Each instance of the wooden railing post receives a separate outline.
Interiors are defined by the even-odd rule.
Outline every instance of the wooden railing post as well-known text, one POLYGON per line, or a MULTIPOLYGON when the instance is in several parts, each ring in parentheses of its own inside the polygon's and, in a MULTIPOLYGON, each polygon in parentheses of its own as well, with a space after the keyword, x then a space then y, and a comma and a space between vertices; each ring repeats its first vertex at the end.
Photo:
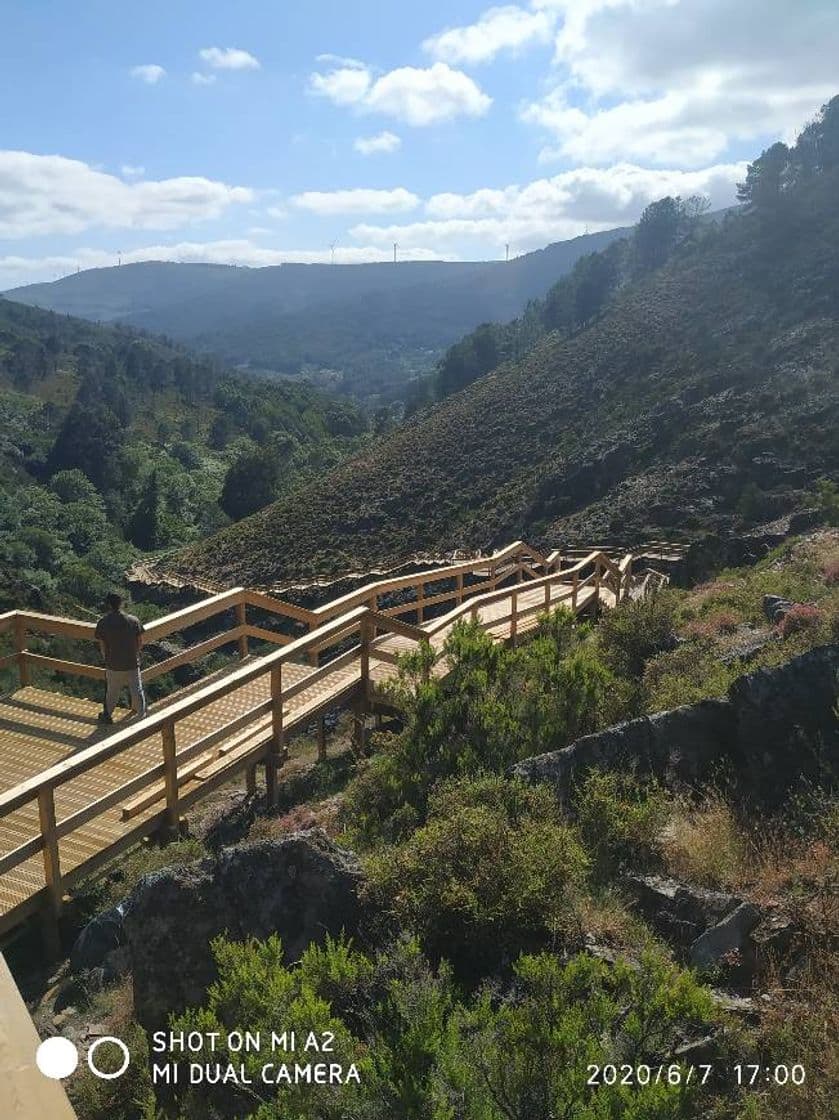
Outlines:
MULTIPOLYGON (((319 664, 319 651, 313 649, 308 652, 308 658, 309 662, 313 667, 317 668, 319 664)), ((318 621, 312 620, 309 624, 309 631, 310 633, 318 627, 318 621)))
POLYGON ((578 572, 575 570, 572 575, 572 594, 571 603, 573 612, 576 613, 577 608, 578 586, 578 572))
POLYGON ((165 833, 167 839, 173 839, 177 837, 179 830, 179 799, 177 769, 175 724, 173 720, 169 720, 163 726, 161 731, 163 748, 163 756, 165 769, 164 776, 166 799, 165 833))
POLYGON ((545 589, 545 606, 546 610, 550 610, 551 596, 551 585, 550 581, 546 581, 544 591, 545 589))
POLYGON ((602 576, 602 565, 599 556, 595 561, 594 585, 595 591, 595 608, 599 607, 600 603, 602 576))
POLYGON ((43 855, 45 878, 47 893, 47 903, 43 917, 43 927, 45 948, 51 959, 55 959, 61 955, 60 933, 58 924, 62 903, 63 893, 56 824, 54 789, 51 785, 38 789, 38 805, 40 830, 43 840, 43 855))
POLYGON ((272 736, 265 762, 266 778, 266 798, 268 806, 272 808, 276 807, 278 796, 278 770, 286 756, 283 721, 282 672, 282 661, 271 668, 272 736))
POLYGON ((420 625, 424 620, 424 605, 423 601, 424 597, 424 583, 421 581, 416 584, 417 622, 420 625))
POLYGON ((24 619, 19 615, 14 619, 14 632, 19 678, 21 687, 25 687, 31 683, 31 674, 30 667, 26 655, 26 631, 24 619))
MULTIPOLYGON (((247 625, 246 604, 244 600, 236 605, 235 610, 236 621, 237 627, 243 627, 247 625)), ((240 659, 245 659, 248 655, 248 639, 247 634, 242 634, 238 640, 238 649, 240 659)))
POLYGON ((463 600, 464 584, 463 571, 457 573, 456 582, 456 605, 460 605, 463 600))
POLYGON ((366 717, 370 695, 370 683, 369 668, 371 635, 374 629, 373 622, 370 618, 364 617, 360 623, 360 684, 359 693, 354 708, 354 737, 357 751, 360 755, 365 750, 366 732, 366 717))
POLYGON ((511 594, 511 608, 510 631, 510 636, 511 644, 515 646, 517 635, 517 615, 518 591, 514 589, 511 594))
POLYGON ((623 599, 628 598, 630 594, 633 562, 633 558, 630 554, 624 576, 623 599))

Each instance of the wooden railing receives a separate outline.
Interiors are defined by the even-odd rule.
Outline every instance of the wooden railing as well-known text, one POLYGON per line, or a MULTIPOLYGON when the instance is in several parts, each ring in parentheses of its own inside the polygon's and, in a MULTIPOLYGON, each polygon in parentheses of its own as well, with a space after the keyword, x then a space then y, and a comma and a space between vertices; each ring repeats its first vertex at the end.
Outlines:
MULTIPOLYGON (((177 832, 181 812, 240 769, 247 769, 249 786, 254 787, 256 763, 264 764, 268 802, 276 802, 278 770, 287 756, 285 720, 288 701, 354 662, 359 668, 334 685, 323 703, 334 706, 356 695, 364 705, 371 696, 370 660, 395 661, 398 655, 383 649, 384 635, 397 634, 417 642, 430 640, 463 616, 477 617, 481 608, 509 598, 510 612, 493 618, 492 626, 509 621, 509 637, 515 642, 522 621, 553 604, 556 585, 566 585, 565 602, 577 613, 587 587, 586 603, 598 605, 606 588, 617 602, 629 593, 632 557, 627 555, 618 565, 602 552, 593 552, 564 569, 557 553, 545 557, 519 542, 489 557, 373 583, 312 611, 261 593, 235 588, 149 624, 145 632, 155 638, 174 633, 234 608, 236 625, 219 636, 200 642, 157 664, 150 672, 162 673, 229 642, 237 641, 242 658, 248 654, 248 637, 270 641, 283 647, 251 661, 167 704, 162 709, 113 733, 0 794, 0 820, 28 805, 37 805, 38 832, 0 858, 0 877, 41 852, 44 868, 44 888, 31 909, 45 902, 47 914, 57 917, 65 889, 144 835, 160 830, 169 835, 177 832), (78 777, 158 734, 162 748, 159 761, 59 820, 55 792, 78 777), (61 862, 61 840, 139 793, 133 809, 141 817, 113 844, 64 873, 61 862), (179 742, 179 728, 187 717, 264 677, 263 699, 192 742, 179 742), (210 750, 241 733, 248 733, 242 750, 198 785, 182 791, 210 750), (308 626, 308 632, 295 638, 251 625, 246 615, 248 606, 308 626), (453 601, 452 609, 421 626, 398 617, 407 614, 422 622, 425 611, 453 601), (309 662, 310 669, 301 680, 284 679, 284 667, 309 662), (414 598, 383 609, 381 598, 413 589, 414 598), (520 605, 521 594, 544 587, 544 598, 525 606, 520 605), (429 584, 450 583, 444 590, 426 594, 429 584), (159 811, 145 812, 160 802, 159 811)), ((98 668, 31 654, 24 645, 29 631, 93 640, 93 624, 12 611, 0 619, 0 630, 13 630, 22 684, 32 663, 72 673, 98 668)))

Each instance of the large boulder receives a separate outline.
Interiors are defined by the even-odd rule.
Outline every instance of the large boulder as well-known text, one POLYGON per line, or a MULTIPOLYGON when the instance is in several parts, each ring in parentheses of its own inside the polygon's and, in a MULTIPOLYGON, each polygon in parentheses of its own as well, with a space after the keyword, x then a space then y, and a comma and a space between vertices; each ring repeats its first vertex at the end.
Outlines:
POLYGON ((728 762, 746 790, 771 807, 784 800, 793 785, 803 780, 819 784, 839 770, 839 721, 835 716, 839 690, 839 645, 833 644, 811 650, 778 667, 758 670, 734 680, 726 699, 710 700, 626 722, 579 739, 566 748, 522 761, 513 768, 513 773, 527 782, 552 784, 560 800, 566 801, 575 781, 594 766, 656 776, 667 784, 699 785, 712 778, 717 763, 728 762))
POLYGON ((733 724, 730 706, 726 701, 706 700, 697 704, 629 721, 579 739, 564 749, 524 760, 514 767, 513 774, 529 782, 551 784, 562 801, 566 801, 576 779, 592 767, 615 768, 638 774, 654 774, 668 782, 693 784, 700 781, 712 770, 714 763, 730 752, 733 724))
POLYGON ((125 945, 124 925, 125 901, 98 914, 80 932, 71 950, 69 961, 71 971, 77 972, 90 970, 106 966, 111 958, 125 945))
POLYGON ((310 942, 323 942, 327 935, 355 934, 360 918, 359 891, 364 877, 356 857, 331 842, 323 833, 316 830, 291 834, 283 839, 265 841, 222 850, 217 856, 187 866, 165 869, 145 877, 129 896, 124 925, 133 978, 135 1010, 139 1022, 148 1030, 165 1028, 169 1014, 202 1002, 209 984, 217 977, 209 942, 222 933, 235 940, 254 937, 263 939, 276 932, 281 938, 288 962, 298 959, 310 942))

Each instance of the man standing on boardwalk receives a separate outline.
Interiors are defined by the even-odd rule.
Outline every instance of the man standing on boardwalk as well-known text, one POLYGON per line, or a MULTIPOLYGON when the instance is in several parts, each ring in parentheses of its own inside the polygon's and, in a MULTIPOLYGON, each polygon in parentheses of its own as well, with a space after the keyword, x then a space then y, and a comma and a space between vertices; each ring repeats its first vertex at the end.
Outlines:
POLYGON ((113 724, 113 713, 124 687, 129 687, 133 712, 142 719, 147 710, 140 669, 140 652, 143 640, 143 627, 138 618, 122 611, 123 599, 113 592, 106 597, 107 613, 100 618, 96 626, 95 635, 100 645, 106 666, 106 696, 103 710, 98 717, 101 723, 113 724))

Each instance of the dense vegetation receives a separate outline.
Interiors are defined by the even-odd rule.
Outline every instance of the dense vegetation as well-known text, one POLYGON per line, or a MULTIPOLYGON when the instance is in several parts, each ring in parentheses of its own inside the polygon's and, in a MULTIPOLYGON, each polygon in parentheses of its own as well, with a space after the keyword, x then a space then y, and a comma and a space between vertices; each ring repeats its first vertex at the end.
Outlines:
MULTIPOLYGON (((713 660, 735 675, 756 665, 776 663, 839 634, 839 533, 826 530, 787 544, 756 566, 721 572, 710 583, 623 606, 594 625, 575 626, 563 611, 545 617, 533 638, 515 650, 497 647, 469 624, 456 630, 446 651, 452 670, 444 679, 424 679, 425 653, 405 659, 397 687, 406 716, 401 732, 380 734, 341 798, 337 822, 332 799, 308 805, 310 817, 364 856, 371 910, 380 916, 362 944, 328 941, 290 967, 277 940, 215 943, 219 975, 204 1003, 173 1020, 175 1030, 271 1032, 279 1021, 292 1030, 334 1033, 337 1062, 357 1065, 360 1082, 328 1087, 263 1084, 258 1071, 277 1056, 216 1050, 197 1061, 244 1063, 254 1085, 182 1086, 164 1101, 155 1099, 143 1060, 147 1039, 127 1014, 119 1029, 137 1055, 129 1082, 105 1083, 85 1076, 71 1086, 82 1120, 134 1120, 165 1104, 164 1115, 186 1120, 217 1118, 363 1120, 612 1120, 783 1120, 829 1120, 839 1082, 834 1030, 839 1004, 832 902, 839 849, 834 774, 816 787, 792 791, 773 815, 757 809, 746 784, 675 790, 655 780, 594 768, 581 776, 563 808, 547 786, 529 786, 505 776, 513 761, 562 746, 586 731, 662 705, 654 684, 664 659, 669 659, 669 703, 715 694, 727 685, 707 669, 713 660), (733 1015, 718 991, 736 972, 736 960, 699 975, 679 967, 669 946, 633 911, 623 884, 626 871, 661 871, 792 914, 802 939, 793 973, 760 973, 756 983, 769 994, 745 1017, 733 1015), (606 1062, 673 1066, 710 1061, 718 1070, 704 1086, 673 1077, 645 1084, 586 1085, 588 1065, 606 1062), (805 1086, 738 1086, 719 1072, 740 1061, 789 1062, 794 1054, 808 1068, 805 1086), (769 625, 761 614, 766 593, 800 599, 817 610, 816 624, 769 625), (765 644, 733 660, 734 638, 747 630, 765 644), (703 652, 702 682, 688 664, 703 652), (699 1038, 700 1050, 679 1050, 699 1038)), ((261 837, 299 826, 299 815, 260 820, 261 837)), ((120 987, 104 998, 108 1015, 124 996, 120 987)))
MULTIPOLYGON (((641 274, 605 288, 600 312, 572 303, 576 313, 594 318, 549 331, 520 360, 509 360, 412 420, 363 453, 231 531, 180 554, 174 569, 232 581, 269 582, 293 575, 369 567, 424 551, 496 545, 522 536, 546 543, 721 533, 771 520, 800 507, 819 480, 839 472, 839 401, 836 354, 839 344, 839 271, 833 247, 839 239, 838 170, 828 160, 789 182, 767 209, 759 198, 722 222, 695 223, 684 238, 677 204, 658 205, 641 274), (280 537, 288 544, 280 553, 269 544, 280 537), (650 266, 663 253, 670 256, 660 268, 650 266)), ((833 135, 839 110, 833 101, 812 128, 818 135, 833 135)), ((640 250, 637 239, 627 250, 614 245, 600 260, 640 250)), ((472 339, 490 350, 494 332, 485 329, 472 339)), ((559 289, 576 293, 577 274, 559 289)))
POLYGON ((519 257, 510 262, 413 262, 353 266, 293 265, 255 269, 153 262, 85 272, 53 283, 27 286, 8 294, 27 303, 96 320, 116 320, 165 334, 231 363, 242 364, 265 375, 303 376, 318 384, 375 404, 400 400, 409 381, 430 370, 440 350, 485 319, 504 320, 521 311, 528 300, 541 295, 584 254, 606 245, 623 231, 619 230, 587 235, 519 257))
POLYGON ((305 476, 327 470, 367 435, 367 420, 352 404, 325 398, 306 386, 278 386, 225 373, 214 364, 124 328, 105 328, 0 300, 0 602, 46 609, 100 606, 106 590, 121 582, 125 568, 144 552, 183 545, 259 508, 305 476))

